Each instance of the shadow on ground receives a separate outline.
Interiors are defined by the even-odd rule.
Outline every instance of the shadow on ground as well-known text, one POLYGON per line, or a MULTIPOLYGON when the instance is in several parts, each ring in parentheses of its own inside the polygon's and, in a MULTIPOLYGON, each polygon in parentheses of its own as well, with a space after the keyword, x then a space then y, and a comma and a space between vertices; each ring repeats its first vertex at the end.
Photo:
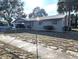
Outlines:
POLYGON ((54 37, 67 39, 78 40, 78 31, 74 31, 73 29, 73 31, 63 32, 57 32, 51 31, 53 32, 45 31, 40 31, 28 30, 17 31, 19 30, 15 31, 12 31, 11 33, 11 31, 3 33, 6 34, 19 33, 29 33, 33 34, 44 35, 54 37))

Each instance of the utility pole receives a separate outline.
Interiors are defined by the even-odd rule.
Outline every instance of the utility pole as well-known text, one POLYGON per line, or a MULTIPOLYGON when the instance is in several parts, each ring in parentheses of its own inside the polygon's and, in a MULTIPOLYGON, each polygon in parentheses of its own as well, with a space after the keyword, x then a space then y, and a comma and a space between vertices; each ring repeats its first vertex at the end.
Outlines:
MULTIPOLYGON (((36 31, 36 49, 37 59, 39 59, 39 57, 38 54, 39 56, 38 51, 38 31, 36 31)), ((37 21, 35 22, 39 22, 39 18, 37 16, 37 21)))
POLYGON ((36 33, 36 51, 37 59, 38 59, 38 32, 37 34, 38 30, 36 33))

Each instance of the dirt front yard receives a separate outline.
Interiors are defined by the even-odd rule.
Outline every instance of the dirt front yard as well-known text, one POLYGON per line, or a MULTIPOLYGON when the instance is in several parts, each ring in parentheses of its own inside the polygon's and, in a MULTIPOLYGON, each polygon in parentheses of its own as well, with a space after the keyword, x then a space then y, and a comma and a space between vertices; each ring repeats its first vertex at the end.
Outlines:
POLYGON ((60 33, 56 32, 42 32, 30 31, 32 32, 20 33, 4 33, 6 34, 1 33, 5 36, 8 36, 6 35, 13 37, 17 38, 16 39, 25 41, 31 43, 36 44, 37 41, 35 40, 38 40, 38 44, 43 46, 44 47, 52 49, 59 50, 61 49, 61 52, 65 52, 67 54, 71 56, 77 56, 78 50, 78 36, 77 32, 73 32, 75 31, 71 32, 60 33))
POLYGON ((33 54, 29 52, 25 51, 22 50, 13 46, 6 44, 2 42, 0 42, 0 59, 36 59, 36 55, 33 54))
POLYGON ((58 32, 38 32, 34 31, 36 32, 32 31, 31 32, 23 33, 12 33, 6 34, 4 35, 8 35, 14 37, 15 37, 24 41, 30 42, 35 44, 36 43, 36 39, 37 39, 39 44, 44 44, 46 46, 54 46, 60 48, 62 48, 66 50, 68 49, 69 50, 76 51, 77 53, 78 49, 77 50, 78 42, 78 33, 73 31, 71 32, 60 33, 58 32))

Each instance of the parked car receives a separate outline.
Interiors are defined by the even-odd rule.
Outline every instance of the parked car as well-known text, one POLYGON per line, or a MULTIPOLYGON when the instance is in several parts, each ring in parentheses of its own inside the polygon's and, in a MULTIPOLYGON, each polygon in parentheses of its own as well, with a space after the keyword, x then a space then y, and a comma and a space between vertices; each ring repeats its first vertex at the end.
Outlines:
POLYGON ((3 32, 8 30, 9 28, 10 30, 10 27, 7 21, 0 21, 0 32, 3 32))

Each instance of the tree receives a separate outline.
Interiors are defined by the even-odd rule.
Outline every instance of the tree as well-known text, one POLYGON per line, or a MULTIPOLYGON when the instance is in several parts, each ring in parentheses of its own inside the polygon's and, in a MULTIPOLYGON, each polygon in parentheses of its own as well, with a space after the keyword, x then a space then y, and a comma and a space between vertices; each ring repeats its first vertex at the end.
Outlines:
POLYGON ((73 3, 73 9, 76 11, 74 12, 78 12, 78 0, 74 0, 73 3))
POLYGON ((29 18, 33 18, 33 13, 30 13, 29 16, 29 18))
POLYGON ((34 8, 32 13, 29 14, 29 18, 41 17, 46 16, 48 15, 45 10, 40 8, 41 7, 37 7, 35 8, 34 8))
POLYGON ((75 28, 78 28, 78 14, 76 14, 75 17, 75 28))
POLYGON ((44 9, 41 9, 40 12, 42 15, 43 16, 47 16, 48 15, 44 9))
POLYGON ((57 8, 58 13, 61 13, 59 14, 63 13, 64 15, 64 3, 62 2, 58 2, 57 6, 58 4, 58 10, 57 8))
POLYGON ((58 4, 58 11, 59 13, 62 9, 62 13, 65 12, 70 12, 68 11, 72 12, 73 11, 78 12, 78 0, 59 0, 57 6, 58 4), (60 11, 60 9, 61 9, 61 10, 60 11))
POLYGON ((26 14, 21 14, 23 15, 20 17, 25 18, 28 16, 26 14))
POLYGON ((74 13, 78 11, 78 0, 59 0, 58 5, 58 11, 57 9, 58 13, 63 13, 64 14, 65 12, 68 16, 68 26, 70 29, 71 25, 71 12, 76 11, 74 13), (68 13, 69 14, 67 14, 67 13, 68 13))
POLYGON ((11 17, 15 17, 15 18, 21 15, 22 12, 23 14, 23 2, 20 1, 22 0, 0 0, 0 13, 3 15, 1 16, 5 18, 5 20, 7 20, 10 25, 11 20, 12 21, 11 17))

